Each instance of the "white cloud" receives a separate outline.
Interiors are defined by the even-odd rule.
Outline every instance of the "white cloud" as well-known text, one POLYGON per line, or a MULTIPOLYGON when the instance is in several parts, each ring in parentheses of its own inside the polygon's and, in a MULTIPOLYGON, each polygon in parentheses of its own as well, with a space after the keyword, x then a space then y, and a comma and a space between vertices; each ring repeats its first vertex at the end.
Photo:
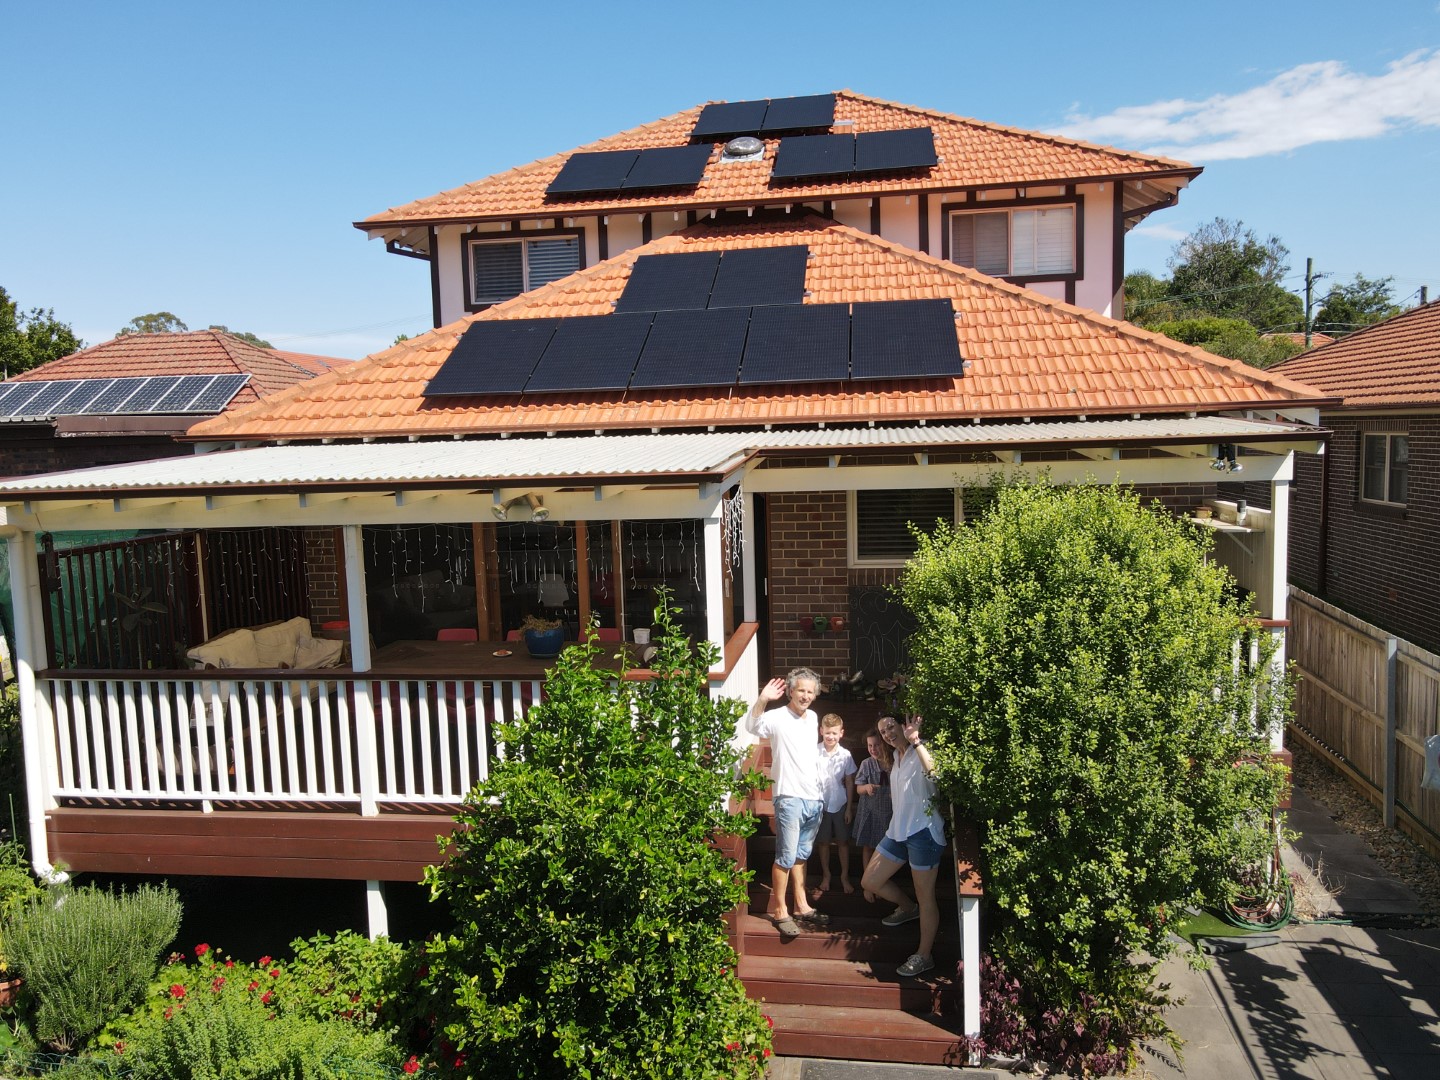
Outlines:
POLYGON ((1142 236, 1147 238, 1172 242, 1177 242, 1185 238, 1189 233, 1185 230, 1162 224, 1146 224, 1135 227, 1130 235, 1142 236))
POLYGON ((1180 99, 1123 107, 1101 117, 1072 113, 1061 133, 1074 138, 1129 147, 1142 146, 1146 152, 1199 161, 1249 158, 1291 151, 1315 143, 1372 138, 1409 127, 1440 127, 1440 49, 1418 50, 1390 64, 1385 73, 1373 76, 1354 72, 1338 60, 1299 65, 1254 88, 1229 95, 1216 95, 1199 102, 1180 99))

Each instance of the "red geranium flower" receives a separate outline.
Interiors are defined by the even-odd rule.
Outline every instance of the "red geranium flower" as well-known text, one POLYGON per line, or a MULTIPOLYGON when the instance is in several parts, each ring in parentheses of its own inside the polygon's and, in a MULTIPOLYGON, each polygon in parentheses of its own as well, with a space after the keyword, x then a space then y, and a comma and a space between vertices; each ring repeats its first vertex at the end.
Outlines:
POLYGON ((268 955, 260 957, 256 964, 261 968, 268 966, 272 961, 272 957, 268 955))
POLYGON ((263 994, 262 994, 260 999, 263 1004, 269 1004, 273 997, 273 990, 268 990, 263 994))
POLYGON ((461 1068, 465 1065, 466 1058, 465 1054, 461 1053, 455 1056, 452 1063, 453 1067, 457 1069, 461 1068))
POLYGON ((251 991, 258 989, 259 985, 258 981, 252 980, 248 985, 247 989, 251 991))
POLYGON ((211 987, 213 993, 218 993, 226 981, 225 977, 221 976, 217 976, 212 981, 211 987))
POLYGON ((235 962, 231 959, 227 958, 224 964, 225 968, 232 968, 235 966, 235 962))
POLYGON ((200 943, 195 946, 194 952, 197 959, 201 958, 209 952, 210 946, 206 943, 200 943))
POLYGON ((173 1007, 167 1007, 164 1011, 163 1016, 166 1020, 173 1016, 173 1007))
POLYGON ((274 968, 269 971, 269 976, 272 978, 277 978, 281 975, 280 969, 274 968))
POLYGON ((418 1060, 415 1055, 411 1055, 401 1066, 403 1072, 410 1074, 417 1072, 420 1068, 418 1060))
POLYGON ((117 1054, 123 1054, 126 1044, 122 1041, 118 1041, 114 1043, 114 1049, 117 1054))
POLYGON ((170 986, 170 995, 175 999, 183 999, 186 995, 186 988, 181 984, 177 983, 170 986))

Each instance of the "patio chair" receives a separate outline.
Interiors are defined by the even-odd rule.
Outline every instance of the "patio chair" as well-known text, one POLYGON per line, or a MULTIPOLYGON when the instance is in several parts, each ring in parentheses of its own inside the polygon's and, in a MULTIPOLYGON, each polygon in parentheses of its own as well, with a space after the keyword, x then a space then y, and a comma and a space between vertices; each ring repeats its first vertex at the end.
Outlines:
POLYGON ((623 640, 620 629, 615 627, 595 627, 593 632, 588 629, 582 632, 586 639, 592 638, 599 642, 610 642, 617 643, 623 640))
POLYGON ((435 639, 440 642, 477 642, 479 638, 478 630, 474 628, 455 627, 439 629, 435 639))

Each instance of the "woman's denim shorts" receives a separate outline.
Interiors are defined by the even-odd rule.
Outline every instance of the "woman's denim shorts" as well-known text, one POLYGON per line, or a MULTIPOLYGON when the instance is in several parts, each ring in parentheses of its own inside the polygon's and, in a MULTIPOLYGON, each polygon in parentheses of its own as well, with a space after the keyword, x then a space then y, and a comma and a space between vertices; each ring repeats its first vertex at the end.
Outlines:
POLYGON ((939 866, 944 846, 936 843, 929 829, 925 828, 910 835, 903 841, 896 841, 887 836, 880 841, 877 850, 893 861, 904 863, 908 862, 912 870, 925 871, 934 869, 939 866))

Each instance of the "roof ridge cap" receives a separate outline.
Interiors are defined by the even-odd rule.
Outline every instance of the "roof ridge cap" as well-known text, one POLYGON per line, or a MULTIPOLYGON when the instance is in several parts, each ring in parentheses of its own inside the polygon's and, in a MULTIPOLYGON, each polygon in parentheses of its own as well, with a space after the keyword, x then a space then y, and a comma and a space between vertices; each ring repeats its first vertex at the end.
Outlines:
POLYGON ((1349 343, 1364 334, 1392 324, 1408 317, 1425 311, 1430 308, 1440 306, 1440 298, 1399 312, 1383 320, 1364 326, 1341 337, 1332 337, 1331 341, 1281 361, 1273 366, 1278 367, 1304 358, 1309 360, 1314 358, 1328 350, 1333 350, 1337 347, 1349 343))

